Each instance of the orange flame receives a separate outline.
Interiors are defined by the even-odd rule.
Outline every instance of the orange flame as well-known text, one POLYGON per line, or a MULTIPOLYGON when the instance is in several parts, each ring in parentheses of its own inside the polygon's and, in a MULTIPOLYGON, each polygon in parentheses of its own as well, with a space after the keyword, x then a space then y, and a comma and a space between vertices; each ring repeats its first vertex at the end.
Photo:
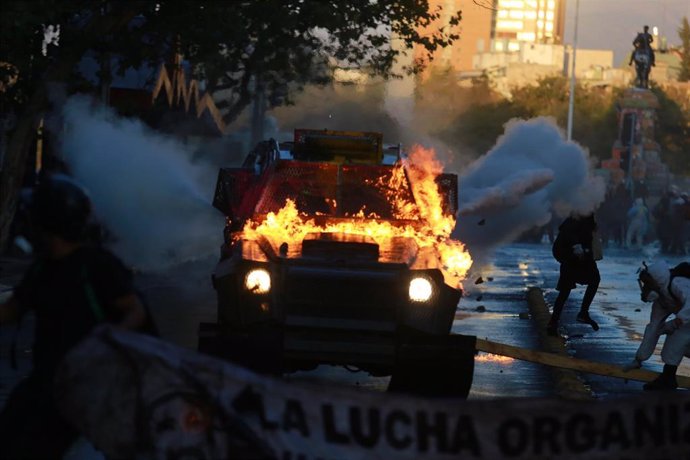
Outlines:
POLYGON ((514 358, 505 356, 488 353, 481 353, 475 357, 475 362, 492 362, 502 364, 506 364, 514 362, 514 358))
POLYGON ((442 196, 434 179, 443 171, 442 164, 436 159, 434 149, 426 149, 420 146, 414 146, 408 158, 392 169, 392 174, 387 177, 379 177, 375 184, 393 206, 393 214, 396 219, 407 220, 408 224, 376 219, 376 215, 363 208, 348 220, 332 220, 317 224, 314 219, 298 211, 295 201, 288 199, 284 207, 275 213, 268 213, 264 220, 248 220, 237 239, 256 239, 262 236, 280 244, 299 245, 308 233, 344 233, 366 235, 382 246, 395 237, 406 237, 414 239, 420 249, 436 247, 443 270, 449 284, 459 286, 472 264, 472 260, 463 243, 450 238, 456 222, 455 216, 444 213, 442 196), (407 201, 399 191, 403 188, 406 173, 410 181, 415 202, 407 201))

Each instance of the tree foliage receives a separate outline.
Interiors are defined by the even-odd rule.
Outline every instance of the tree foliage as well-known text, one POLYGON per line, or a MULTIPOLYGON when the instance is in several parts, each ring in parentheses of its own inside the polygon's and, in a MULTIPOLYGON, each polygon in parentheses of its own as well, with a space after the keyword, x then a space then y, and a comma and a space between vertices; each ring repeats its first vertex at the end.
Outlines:
MULTIPOLYGON (((514 118, 528 119, 539 116, 552 116, 562 128, 567 125, 568 102, 568 85, 565 77, 549 77, 539 80, 537 85, 514 88, 511 99, 502 99, 474 105, 457 116, 445 127, 435 133, 450 144, 465 144, 480 155, 491 149, 504 130, 505 123, 514 118)), ((586 147, 594 158, 603 159, 610 158, 612 145, 618 134, 618 118, 616 102, 620 99, 623 89, 606 90, 595 87, 589 87, 576 86, 573 121, 573 140, 586 147)), ((690 172, 690 116, 681 91, 670 87, 662 88, 654 84, 651 89, 659 100, 660 106, 657 111, 656 136, 661 146, 663 159, 675 173, 686 174, 690 172)), ((443 95, 439 94, 435 97, 442 99, 443 95)))
MULTIPOLYGON (((252 100, 252 95, 260 89, 274 105, 290 102, 290 92, 312 82, 324 82, 331 78, 328 70, 333 65, 358 69, 388 78, 394 76, 395 59, 415 46, 425 50, 430 60, 435 50, 450 44, 459 37, 454 31, 460 20, 460 12, 445 12, 441 7, 430 9, 428 0, 217 0, 213 1, 183 0, 3 0, 0 18, 0 113, 20 113, 5 154, 0 179, 0 250, 5 247, 29 148, 40 114, 48 109, 46 83, 57 81, 70 93, 84 88, 74 74, 77 62, 87 53, 93 54, 109 64, 112 56, 119 59, 118 71, 147 63, 156 66, 169 59, 173 51, 181 51, 193 66, 194 76, 205 81, 211 92, 223 90, 225 98, 222 110, 226 124, 231 124, 252 100), (51 47, 46 55, 42 54, 43 26, 60 25, 59 46, 51 47)), ((107 80, 107 65, 103 65, 102 79, 107 80)), ((416 71, 416 64, 402 71, 416 71)))
POLYGON ((684 17, 682 21, 681 25, 678 29, 678 34, 681 41, 681 46, 680 51, 681 57, 679 77, 679 81, 684 82, 690 81, 690 24, 687 17, 684 17))
MULTIPOLYGON (((168 59, 176 46, 193 66, 195 77, 205 81, 210 92, 223 90, 227 96, 223 103, 225 123, 231 123, 251 101, 252 94, 259 86, 273 104, 289 103, 291 91, 309 83, 322 83, 332 77, 328 70, 332 65, 360 69, 372 75, 393 77, 395 59, 415 46, 426 50, 428 59, 438 47, 445 47, 459 37, 453 30, 460 20, 460 12, 452 12, 447 24, 436 23, 443 13, 442 6, 431 10, 427 0, 379 1, 360 0, 340 1, 305 0, 243 0, 227 1, 162 0, 138 2, 138 16, 126 30, 98 37, 89 42, 90 51, 121 58, 120 71, 146 63, 155 66, 168 59)), ((52 50, 52 59, 60 59, 60 53, 80 40, 83 26, 93 15, 109 15, 118 1, 57 1, 37 0, 32 2, 10 1, 2 18, 0 60, 10 62, 20 70, 20 80, 25 83, 27 77, 38 74, 49 61, 39 55, 43 24, 58 24, 62 25, 59 49, 52 50)), ((402 71, 416 71, 414 65, 402 71)))
MULTIPOLYGON (((569 94, 567 78, 559 76, 541 78, 537 84, 512 89, 512 99, 503 99, 474 106, 460 115, 445 129, 438 133, 445 141, 453 143, 463 142, 479 154, 485 153, 495 144, 496 140, 503 132, 503 125, 512 118, 528 119, 540 116, 554 117, 560 127, 567 125, 569 94)), ((592 155, 599 158, 607 158, 610 154, 611 144, 617 133, 616 114, 614 104, 615 94, 594 88, 588 88, 576 85, 573 121, 573 139, 589 149, 592 155)))
POLYGON ((679 104, 680 98, 653 84, 651 89, 657 97, 660 106, 657 111, 656 136, 662 147, 662 157, 672 170, 686 174, 690 173, 690 113, 679 104))
POLYGON ((467 84, 462 84, 458 81, 457 74, 451 67, 442 68, 433 67, 426 79, 419 78, 415 86, 415 106, 414 110, 417 127, 426 132, 439 132, 445 129, 456 118, 471 107, 499 100, 500 96, 491 86, 487 77, 483 76, 473 79, 467 84))
MULTIPOLYGON (((0 92, 0 108, 5 112, 11 110, 21 110, 38 86, 44 83, 46 70, 59 64, 59 59, 76 61, 90 44, 84 42, 97 37, 85 37, 85 25, 90 22, 98 12, 100 2, 88 1, 65 1, 45 0, 21 1, 12 0, 3 2, 0 18, 0 61, 16 72, 17 82, 5 91, 0 92), (44 36, 44 27, 61 25, 59 44, 62 56, 55 53, 52 46, 44 56, 42 52, 44 36)), ((114 14, 130 20, 134 15, 137 2, 132 2, 126 13, 118 8, 114 14)), ((7 77, 6 73, 0 76, 4 82, 7 77)))

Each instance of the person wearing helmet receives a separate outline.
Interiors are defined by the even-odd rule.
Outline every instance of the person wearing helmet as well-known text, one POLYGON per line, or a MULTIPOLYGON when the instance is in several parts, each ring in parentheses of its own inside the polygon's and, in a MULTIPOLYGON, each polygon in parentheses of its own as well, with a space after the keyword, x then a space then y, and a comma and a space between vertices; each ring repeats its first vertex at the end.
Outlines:
POLYGON ((34 313, 33 367, 29 376, 16 386, 0 414, 0 442, 4 458, 61 458, 78 434, 57 410, 52 391, 53 377, 64 355, 79 342, 99 323, 108 322, 128 329, 137 330, 147 322, 146 311, 133 286, 132 274, 113 253, 89 241, 89 229, 91 225, 91 202, 86 191, 70 177, 63 175, 45 176, 28 196, 25 206, 34 252, 34 260, 9 299, 0 305, 0 324, 18 320, 30 310, 34 313))
POLYGON ((639 274, 638 283, 641 290, 641 301, 652 304, 650 320, 645 329, 642 341, 633 360, 625 369, 639 368, 652 354, 661 335, 667 334, 661 353, 661 357, 664 364, 662 374, 655 380, 644 385, 644 390, 667 390, 677 388, 676 371, 684 355, 690 354, 690 278, 682 276, 671 276, 671 269, 664 261, 658 261, 648 266, 644 265, 639 274), (672 314, 674 319, 668 319, 672 314))

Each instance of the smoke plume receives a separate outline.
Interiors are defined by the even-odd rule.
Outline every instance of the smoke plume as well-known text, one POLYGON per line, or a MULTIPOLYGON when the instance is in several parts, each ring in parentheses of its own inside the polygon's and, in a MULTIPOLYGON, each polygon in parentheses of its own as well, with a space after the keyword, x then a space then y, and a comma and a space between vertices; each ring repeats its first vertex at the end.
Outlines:
MULTIPOLYGON (((194 161, 194 152, 186 145, 154 132, 137 120, 119 118, 111 110, 95 105, 86 97, 74 97, 64 105, 63 116, 67 127, 62 136, 63 155, 75 176, 91 193, 97 215, 114 237, 113 249, 129 263, 142 269, 157 270, 182 262, 214 255, 222 239, 223 216, 211 206, 218 165, 194 161)), ((605 190, 604 181, 591 175, 588 153, 575 143, 567 141, 553 119, 541 117, 530 120, 513 120, 506 124, 505 131, 493 149, 460 172, 460 207, 458 223, 453 236, 466 243, 477 265, 489 258, 498 246, 509 243, 528 230, 548 223, 554 214, 561 218, 570 213, 593 211, 603 199, 605 190)), ((440 147, 441 157, 447 150, 440 147)))
POLYGON ((211 206, 218 168, 192 161, 193 155, 191 149, 177 141, 154 132, 137 120, 120 118, 110 110, 94 104, 89 98, 78 96, 69 99, 62 110, 66 128, 62 135, 62 154, 72 173, 88 190, 92 199, 96 216, 114 238, 112 248, 129 264, 144 270, 161 270, 178 263, 203 258, 216 253, 222 241, 223 216, 211 206))
POLYGON ((574 142, 566 141, 562 132, 552 118, 541 117, 528 120, 512 120, 506 124, 504 133, 490 151, 473 163, 461 173, 459 180, 460 210, 454 237, 466 243, 475 261, 480 263, 488 258, 498 246, 512 242, 527 230, 549 223, 553 216, 564 217, 573 212, 583 214, 594 211, 604 198, 605 186, 603 179, 591 174, 588 152, 574 142))

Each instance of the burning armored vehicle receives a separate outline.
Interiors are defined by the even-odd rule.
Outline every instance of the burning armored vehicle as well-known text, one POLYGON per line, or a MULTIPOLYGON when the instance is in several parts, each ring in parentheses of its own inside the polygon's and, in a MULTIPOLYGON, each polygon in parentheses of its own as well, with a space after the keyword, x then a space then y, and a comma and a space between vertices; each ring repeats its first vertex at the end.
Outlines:
POLYGON ((298 129, 292 142, 280 144, 273 140, 260 143, 247 157, 241 167, 220 169, 213 205, 227 216, 221 255, 212 277, 218 300, 217 323, 201 323, 199 334, 199 350, 238 362, 262 372, 283 373, 313 368, 321 364, 341 365, 379 376, 391 375, 389 390, 437 396, 467 396, 472 380, 475 350, 473 337, 449 334, 462 293, 461 282, 472 262, 462 243, 450 239, 457 207, 457 176, 443 173, 432 152, 419 147, 403 159, 400 146, 384 149, 381 133, 298 129))

